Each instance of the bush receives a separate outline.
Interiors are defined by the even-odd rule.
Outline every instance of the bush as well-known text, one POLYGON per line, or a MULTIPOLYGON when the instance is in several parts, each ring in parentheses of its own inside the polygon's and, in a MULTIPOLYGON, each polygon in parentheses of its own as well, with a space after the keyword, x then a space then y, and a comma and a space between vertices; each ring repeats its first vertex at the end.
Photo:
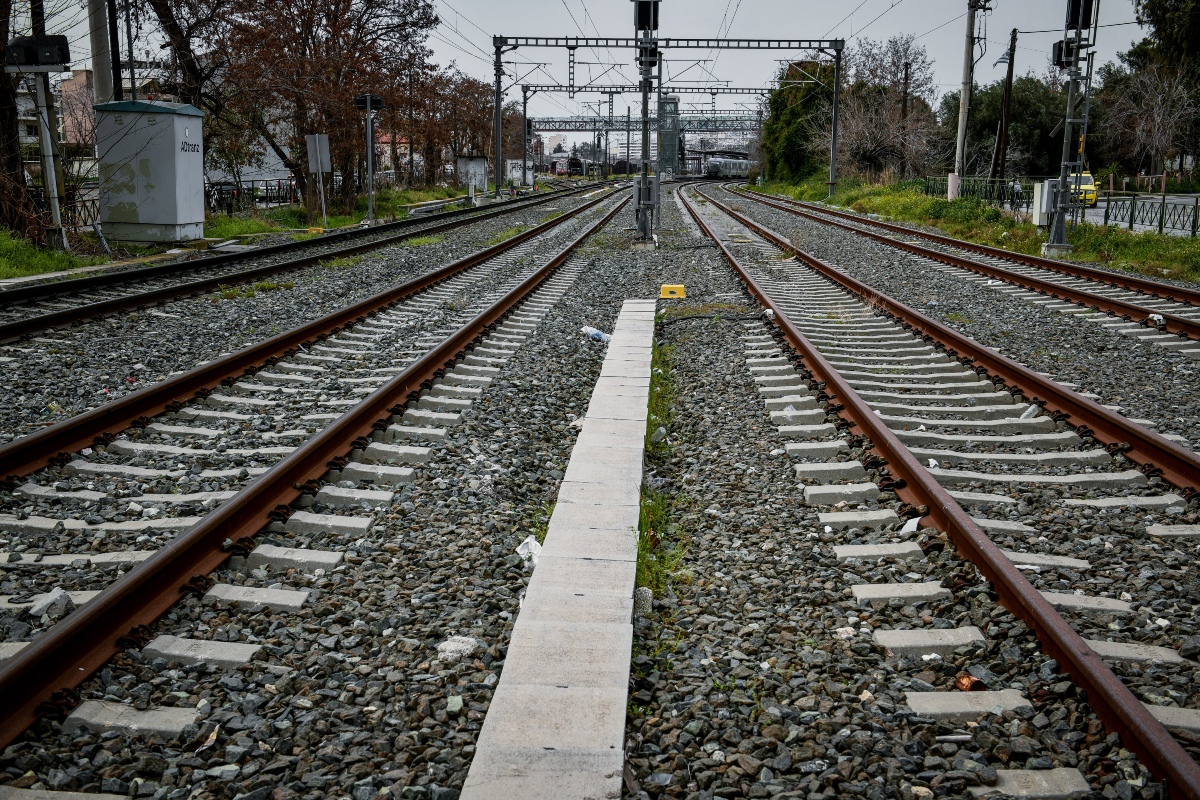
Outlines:
POLYGON ((759 174, 759 170, 757 166, 751 167, 748 173, 748 177, 747 182, 749 186, 757 186, 759 174))

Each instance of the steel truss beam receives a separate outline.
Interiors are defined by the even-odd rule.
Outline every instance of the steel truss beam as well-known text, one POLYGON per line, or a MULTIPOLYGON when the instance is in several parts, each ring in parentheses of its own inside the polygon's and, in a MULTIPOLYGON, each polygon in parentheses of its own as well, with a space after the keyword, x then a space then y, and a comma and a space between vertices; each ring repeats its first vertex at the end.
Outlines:
MULTIPOLYGON (((680 132, 746 132, 758 130, 761 126, 763 120, 755 115, 720 117, 679 115, 680 132)), ((581 117, 577 118, 529 119, 532 129, 535 133, 604 130, 624 130, 623 125, 610 124, 608 119, 601 117, 581 117)), ((651 116, 650 123, 652 127, 657 125, 657 118, 651 116)))
MULTIPOLYGON (((522 89, 531 93, 538 91, 554 92, 559 91, 574 93, 593 93, 610 94, 639 93, 641 88, 633 85, 625 86, 593 85, 575 86, 559 84, 551 85, 522 85, 522 89)), ((662 88, 663 95, 677 94, 738 95, 770 94, 774 88, 724 87, 669 87, 662 88)))
MULTIPOLYGON (((682 39, 661 38, 657 40, 658 48, 723 49, 762 49, 795 50, 815 49, 842 50, 846 44, 844 40, 806 39, 800 40, 742 39, 720 39, 712 38, 682 39)), ((515 37, 493 36, 493 47, 509 48, 526 47, 606 48, 637 47, 638 39, 625 37, 611 38, 570 37, 515 37)))

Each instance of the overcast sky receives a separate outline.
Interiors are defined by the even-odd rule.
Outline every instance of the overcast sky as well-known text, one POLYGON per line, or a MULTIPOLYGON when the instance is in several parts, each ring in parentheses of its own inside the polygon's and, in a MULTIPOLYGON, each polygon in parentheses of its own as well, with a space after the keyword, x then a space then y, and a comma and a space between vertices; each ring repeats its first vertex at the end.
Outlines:
MULTIPOLYGON (((860 37, 883 39, 902 34, 915 34, 934 62, 938 93, 956 90, 961 83, 967 0, 821 0, 661 0, 659 33, 661 37, 786 38, 845 38, 849 44, 860 37)), ((629 0, 524 0, 519 4, 489 0, 435 0, 442 22, 430 42, 440 64, 456 63, 464 72, 490 83, 493 74, 491 36, 632 36, 632 4, 629 0)), ((1066 0, 992 0, 993 10, 986 15, 987 51, 977 66, 976 81, 986 84, 1003 77, 1005 67, 992 65, 1008 45, 1010 30, 1054 32, 1019 34, 1016 66, 1017 74, 1046 71, 1051 43, 1059 36, 1065 15, 1066 0)), ((761 87, 770 82, 776 59, 801 56, 799 52, 688 50, 667 51, 666 73, 679 83, 725 81, 736 87, 761 87)), ((637 84, 632 50, 587 50, 577 49, 576 84, 637 84)), ((504 57, 523 83, 566 83, 569 74, 565 49, 521 48, 504 57), (528 62, 549 62, 538 68, 528 62)), ((603 95, 540 94, 530 100, 530 117, 584 114, 584 102, 600 100, 603 95)), ((1100 28, 1098 64, 1111 59, 1143 35, 1137 24, 1100 28)), ((1100 8, 1101 25, 1134 21, 1132 0, 1107 0, 1100 8)), ((717 109, 739 108, 738 103, 753 103, 754 97, 717 96, 717 109)), ((633 94, 614 98, 614 113, 622 115, 640 102, 633 94)), ((700 94, 681 98, 708 108, 712 96, 700 94)), ((506 99, 521 99, 519 87, 507 92, 506 99)))
MULTIPOLYGON (((939 94, 957 89, 961 82, 967 0, 661 0, 659 33, 661 37, 758 38, 844 38, 850 45, 861 36, 878 40, 913 33, 933 61, 939 94)), ((585 36, 628 37, 632 36, 632 2, 623 0, 434 0, 442 21, 429 40, 438 64, 456 63, 462 71, 490 83, 493 77, 491 36, 585 36)), ((1067 0, 990 0, 994 10, 985 15, 987 51, 979 61, 975 80, 984 84, 1003 78, 1005 67, 992 65, 1007 46, 1011 29, 1030 32, 1018 35, 1016 74, 1046 71, 1051 43, 1060 35, 1067 0)), ((705 50, 666 51, 665 75, 673 84, 714 85, 758 88, 769 84, 778 59, 801 57, 804 52, 705 50)), ((519 83, 566 84, 569 75, 565 48, 521 48, 505 55, 508 72, 506 100, 521 99, 519 83)), ((636 85, 633 50, 581 49, 577 50, 576 84, 636 85)), ((1110 60, 1144 34, 1134 21, 1133 0, 1106 0, 1101 6, 1099 34, 1098 64, 1110 60)), ((604 96, 542 93, 530 99, 530 117, 566 116, 587 113, 584 102, 601 100, 604 96)), ((59 0, 65 11, 54 28, 70 30, 77 66, 89 63, 85 7, 59 0)), ((718 110, 755 105, 753 96, 717 96, 718 110)), ((632 94, 614 98, 614 114, 623 115, 628 105, 637 113, 640 100, 632 94)), ((684 111, 692 103, 711 108, 711 95, 682 95, 684 111)))

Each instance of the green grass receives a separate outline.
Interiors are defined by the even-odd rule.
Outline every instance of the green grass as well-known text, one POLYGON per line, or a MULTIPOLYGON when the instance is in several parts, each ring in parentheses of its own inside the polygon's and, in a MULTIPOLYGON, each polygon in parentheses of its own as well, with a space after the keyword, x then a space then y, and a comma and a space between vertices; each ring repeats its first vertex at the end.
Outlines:
POLYGON ((109 259, 80 257, 69 253, 41 249, 28 240, 14 236, 8 231, 0 231, 0 279, 22 277, 73 269, 105 263, 109 259))
POLYGON ((485 245, 490 246, 499 244, 520 234, 529 229, 532 226, 524 225, 502 230, 486 241, 485 245))
POLYGON ((645 488, 642 493, 639 520, 637 575, 637 585, 651 589, 656 597, 664 596, 669 580, 684 583, 690 582, 690 573, 680 569, 680 565, 687 552, 687 544, 676 535, 669 534, 669 522, 672 506, 682 500, 678 497, 671 497, 664 493, 645 488))
POLYGON ((230 300, 235 299, 252 297, 261 292, 266 293, 286 289, 294 288, 294 282, 275 283, 266 281, 262 281, 251 285, 236 287, 219 286, 219 293, 221 298, 230 300))
POLYGON ((651 439, 658 428, 664 427, 669 433, 673 416, 672 409, 675 389, 674 378, 670 363, 672 348, 655 342, 652 346, 652 364, 645 444, 646 451, 651 457, 664 455, 669 448, 667 441, 653 442, 651 439))
POLYGON ((401 246, 412 247, 441 243, 445 238, 441 236, 420 236, 405 240, 401 244, 401 246))
MULTIPOLYGON (((248 234, 277 232, 310 227, 304 205, 295 204, 263 210, 240 212, 232 217, 219 214, 210 215, 205 224, 205 237, 226 238, 248 234)), ((453 200, 465 194, 465 189, 453 187, 397 190, 384 186, 375 193, 376 218, 383 220, 408 216, 404 205, 435 200, 453 200)), ((357 224, 367 217, 368 201, 365 195, 357 198, 352 213, 347 213, 333 198, 326 198, 328 215, 327 220, 329 229, 357 224)), ((312 226, 319 227, 323 225, 318 199, 312 226)), ((301 240, 309 234, 296 234, 292 239, 301 240)))
MULTIPOLYGON (((840 184, 830 204, 864 213, 874 213, 882 218, 931 225, 957 238, 1029 255, 1039 255, 1041 246, 1048 238, 1030 223, 1020 222, 1010 213, 988 205, 977 198, 960 198, 952 201, 924 195, 921 180, 883 186, 866 184, 854 179, 847 179, 840 184)), ((1132 232, 1123 228, 1082 223, 1068 238, 1075 248, 1068 258, 1077 261, 1091 261, 1157 278, 1166 277, 1200 281, 1200 239, 1147 232, 1132 232)), ((770 183, 752 190, 813 202, 826 199, 827 188, 821 180, 814 179, 799 185, 770 183)))

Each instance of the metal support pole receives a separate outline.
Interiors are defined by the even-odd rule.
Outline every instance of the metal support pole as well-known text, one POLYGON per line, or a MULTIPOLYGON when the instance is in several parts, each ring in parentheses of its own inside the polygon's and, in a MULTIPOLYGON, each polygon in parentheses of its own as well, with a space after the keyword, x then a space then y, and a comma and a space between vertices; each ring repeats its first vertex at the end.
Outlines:
POLYGON ((88 0, 89 36, 91 52, 94 99, 97 104, 108 102, 114 99, 112 57, 108 40, 108 22, 104 0, 88 0))
POLYGON ((836 168, 837 164, 837 142, 840 94, 842 48, 835 49, 835 65, 833 91, 833 102, 832 125, 828 196, 832 197, 836 190, 837 176, 836 168))
POLYGON ((495 196, 498 200, 501 196, 503 151, 502 136, 502 81, 503 75, 502 48, 499 44, 494 47, 494 72, 495 76, 494 97, 495 108, 494 113, 495 159, 494 175, 495 183, 495 196))
POLYGON ((122 74, 121 69, 118 27, 118 20, 116 0, 106 0, 107 17, 109 41, 109 48, 113 86, 112 100, 119 102, 123 100, 122 74))
POLYGON ((652 237, 650 211, 649 140, 649 99, 652 70, 649 60, 653 39, 648 33, 641 41, 639 48, 639 55, 641 78, 642 108, 641 133, 641 156, 640 175, 637 189, 636 224, 638 239, 648 240, 652 237))
POLYGON ((373 186, 374 160, 374 133, 373 128, 374 116, 368 104, 365 123, 366 129, 366 156, 368 191, 368 221, 375 221, 374 191, 373 186))
POLYGON ((47 232, 48 243, 55 249, 69 250, 69 246, 62 223, 50 130, 47 118, 43 73, 34 75, 36 110, 38 117, 40 137, 43 186, 51 212, 53 228, 47 232))
POLYGON ((1130 207, 1128 225, 1128 229, 1132 231, 1134 228, 1134 223, 1136 208, 1136 203, 1137 195, 1135 192, 1130 199, 1130 207))
POLYGON ((133 32, 131 18, 131 9, 130 0, 125 0, 127 47, 129 58, 130 94, 131 101, 137 102, 137 93, 135 72, 133 32))
POLYGON ((529 130, 527 120, 527 111, 528 91, 523 85, 522 90, 522 147, 521 152, 522 156, 521 167, 521 186, 525 185, 528 134, 529 130))
POLYGON ((628 178, 630 174, 631 166, 630 160, 631 156, 631 144, 630 121, 630 110, 627 106, 626 125, 625 124, 626 135, 626 178, 628 178))

